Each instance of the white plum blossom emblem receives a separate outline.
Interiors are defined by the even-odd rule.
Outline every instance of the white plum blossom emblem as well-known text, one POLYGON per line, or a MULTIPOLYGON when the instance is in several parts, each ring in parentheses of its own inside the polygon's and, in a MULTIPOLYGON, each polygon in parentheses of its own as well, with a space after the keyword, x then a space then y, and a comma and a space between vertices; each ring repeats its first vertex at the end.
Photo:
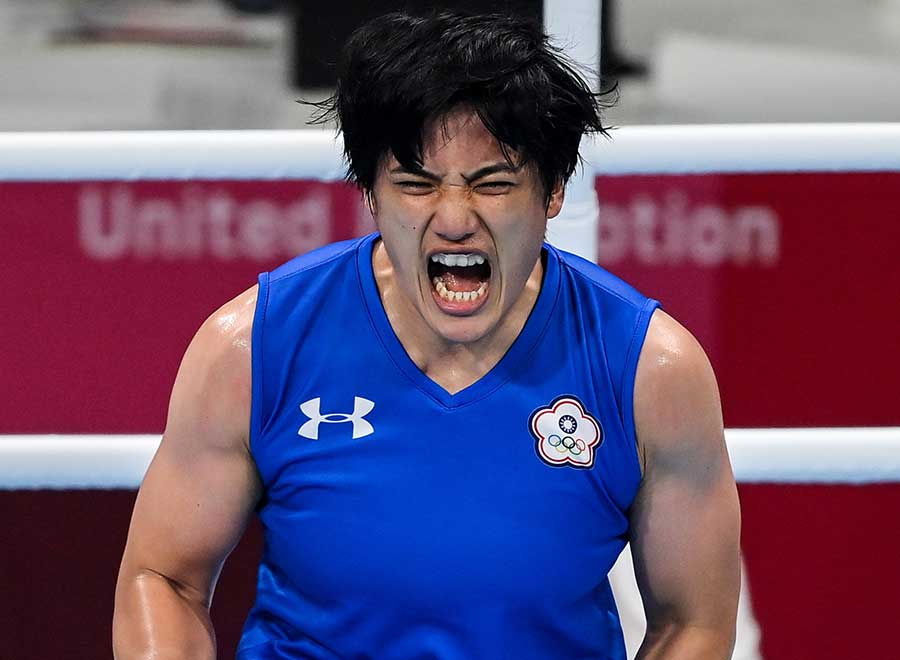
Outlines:
POLYGON ((564 395, 556 399, 548 406, 540 408, 532 413, 529 424, 531 433, 536 441, 536 451, 541 460, 552 466, 561 466, 568 465, 578 468, 591 468, 594 463, 596 449, 602 442, 602 428, 595 418, 585 411, 584 407, 578 399, 570 395, 564 395))

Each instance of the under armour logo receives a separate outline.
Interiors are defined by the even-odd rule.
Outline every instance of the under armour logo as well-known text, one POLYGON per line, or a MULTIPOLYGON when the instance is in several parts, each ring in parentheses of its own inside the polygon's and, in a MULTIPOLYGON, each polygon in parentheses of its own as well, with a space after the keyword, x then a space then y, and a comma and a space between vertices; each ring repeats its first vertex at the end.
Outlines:
POLYGON ((375 408, 374 402, 361 397, 354 397, 354 409, 352 413, 332 413, 320 414, 320 398, 317 397, 301 404, 300 409, 310 419, 299 428, 298 435, 314 440, 318 440, 319 427, 320 423, 341 423, 352 422, 353 427, 352 434, 353 439, 364 437, 374 432, 374 427, 363 418, 375 408))

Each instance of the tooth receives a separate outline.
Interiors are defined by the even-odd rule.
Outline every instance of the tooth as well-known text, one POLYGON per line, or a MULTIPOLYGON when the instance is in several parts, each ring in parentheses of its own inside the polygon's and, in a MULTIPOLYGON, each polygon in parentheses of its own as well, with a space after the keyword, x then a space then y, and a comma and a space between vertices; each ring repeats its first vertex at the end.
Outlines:
POLYGON ((463 299, 464 302, 468 302, 472 300, 472 297, 471 292, 464 292, 463 299))
POLYGON ((466 266, 479 265, 485 263, 485 259, 482 255, 466 254, 444 253, 438 253, 431 256, 431 261, 448 266, 466 266))

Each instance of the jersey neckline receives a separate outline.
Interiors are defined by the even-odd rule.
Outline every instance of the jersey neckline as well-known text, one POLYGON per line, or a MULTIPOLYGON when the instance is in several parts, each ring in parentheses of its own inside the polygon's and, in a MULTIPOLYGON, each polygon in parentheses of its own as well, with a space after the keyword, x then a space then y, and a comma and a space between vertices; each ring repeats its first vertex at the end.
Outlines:
POLYGON ((521 331, 503 356, 491 370, 474 383, 454 394, 450 393, 424 373, 409 356, 390 323, 380 297, 372 266, 372 254, 375 243, 381 236, 376 232, 363 238, 357 246, 357 268, 365 306, 380 342, 398 368, 412 381, 415 386, 446 408, 456 408, 471 403, 488 395, 509 380, 515 370, 532 350, 543 333, 550 319, 558 297, 560 284, 559 254, 549 244, 544 243, 541 256, 546 255, 542 285, 536 301, 521 331))

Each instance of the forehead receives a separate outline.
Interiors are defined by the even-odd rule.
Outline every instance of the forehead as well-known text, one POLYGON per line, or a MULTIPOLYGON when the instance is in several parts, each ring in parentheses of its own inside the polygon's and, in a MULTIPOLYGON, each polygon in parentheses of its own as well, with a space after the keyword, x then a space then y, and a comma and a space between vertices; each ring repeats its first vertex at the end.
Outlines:
POLYGON ((440 118, 433 120, 426 124, 423 136, 423 158, 427 161, 467 155, 476 158, 504 159, 503 152, 497 139, 490 133, 476 113, 465 110, 456 110, 440 118))
MULTIPOLYGON (((498 141, 488 130, 475 112, 467 109, 458 109, 425 123, 423 131, 423 165, 425 169, 442 173, 449 173, 453 171, 467 171, 489 164, 508 162, 498 141)), ((388 152, 386 161, 389 169, 399 165, 393 153, 388 152)), ((517 160, 516 152, 507 149, 515 164, 517 160)))

